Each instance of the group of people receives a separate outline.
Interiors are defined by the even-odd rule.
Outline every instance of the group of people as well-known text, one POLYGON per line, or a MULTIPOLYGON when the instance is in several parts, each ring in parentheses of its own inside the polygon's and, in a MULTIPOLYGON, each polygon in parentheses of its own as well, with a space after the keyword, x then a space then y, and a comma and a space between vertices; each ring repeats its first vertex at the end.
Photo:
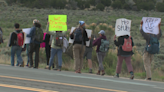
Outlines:
MULTIPOLYGON (((62 67, 62 53, 65 52, 68 46, 68 42, 66 38, 64 33, 61 31, 49 31, 49 22, 47 22, 47 27, 45 32, 47 32, 47 33, 44 40, 42 41, 37 40, 40 39, 37 37, 42 37, 41 33, 43 33, 39 20, 35 19, 34 21, 33 19, 33 26, 30 31, 30 34, 26 35, 25 35, 21 29, 19 29, 20 25, 16 22, 14 26, 15 27, 15 31, 11 33, 9 44, 11 48, 11 65, 14 66, 14 57, 16 53, 17 55, 17 66, 23 67, 23 60, 20 53, 26 49, 28 59, 26 67, 27 65, 30 69, 32 67, 37 69, 39 65, 39 53, 40 43, 44 41, 46 45, 45 48, 47 60, 47 64, 46 69, 51 69, 51 67, 54 68, 54 58, 57 58, 58 64, 55 70, 61 71, 62 67), (24 36, 30 37, 31 39, 30 43, 24 45, 22 44, 22 40, 24 40, 24 36), (33 52, 35 52, 35 66, 33 67, 33 56, 33 52)), ((105 75, 105 72, 103 62, 105 56, 109 49, 108 42, 109 42, 105 35, 105 31, 104 30, 100 30, 98 39, 93 36, 89 37, 85 28, 85 22, 83 21, 79 21, 79 26, 73 30, 74 31, 69 34, 70 38, 74 40, 73 44, 73 55, 75 63, 75 67, 74 68, 76 73, 81 73, 82 68, 83 66, 83 62, 84 58, 86 58, 88 62, 89 69, 89 73, 92 73, 92 56, 93 46, 97 46, 96 50, 99 67, 97 74, 98 75, 105 75), (86 47, 86 41, 90 41, 90 45, 86 47)), ((121 69, 123 60, 125 60, 127 66, 128 72, 131 74, 130 79, 134 79, 134 74, 133 67, 131 63, 131 58, 134 53, 133 54, 132 48, 134 45, 133 39, 131 36, 127 35, 119 36, 117 40, 115 34, 114 39, 114 43, 118 48, 118 54, 117 52, 118 59, 116 69, 116 73, 115 78, 119 78, 119 74, 121 73, 121 69)), ((141 22, 141 26, 140 31, 146 41, 146 45, 145 52, 143 57, 144 65, 146 72, 147 77, 146 78, 147 80, 151 80, 152 76, 151 75, 151 63, 153 59, 154 54, 150 53, 147 49, 150 45, 152 37, 156 38, 158 41, 162 34, 161 32, 160 25, 159 23, 159 29, 160 31, 158 35, 150 34, 145 33, 142 28, 143 22, 141 22)))

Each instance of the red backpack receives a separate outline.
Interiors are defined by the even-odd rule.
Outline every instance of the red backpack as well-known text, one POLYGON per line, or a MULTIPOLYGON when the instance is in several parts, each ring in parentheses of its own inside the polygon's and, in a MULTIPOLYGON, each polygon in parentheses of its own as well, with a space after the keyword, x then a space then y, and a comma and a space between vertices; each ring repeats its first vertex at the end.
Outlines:
POLYGON ((131 35, 128 39, 124 38, 124 43, 122 47, 122 50, 128 52, 132 51, 132 44, 131 35))
POLYGON ((24 42, 24 37, 22 32, 19 33, 15 32, 17 35, 17 45, 19 46, 23 46, 24 42))

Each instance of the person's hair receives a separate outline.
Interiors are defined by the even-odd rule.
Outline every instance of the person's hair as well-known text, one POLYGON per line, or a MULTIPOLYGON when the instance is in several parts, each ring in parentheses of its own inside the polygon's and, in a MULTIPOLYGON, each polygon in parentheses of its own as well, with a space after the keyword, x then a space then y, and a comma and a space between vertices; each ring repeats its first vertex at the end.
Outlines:
POLYGON ((2 28, 0 26, 0 30, 3 32, 2 28))
POLYGON ((40 28, 41 28, 41 24, 39 23, 34 23, 34 26, 40 28))
POLYGON ((15 23, 14 26, 15 28, 19 28, 21 26, 17 23, 15 23))

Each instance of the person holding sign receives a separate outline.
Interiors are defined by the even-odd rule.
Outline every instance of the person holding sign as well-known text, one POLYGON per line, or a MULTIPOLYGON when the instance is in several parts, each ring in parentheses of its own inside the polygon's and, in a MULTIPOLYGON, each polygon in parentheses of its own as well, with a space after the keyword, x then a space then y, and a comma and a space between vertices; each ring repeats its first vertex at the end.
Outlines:
MULTIPOLYGON (((158 41, 162 35, 162 32, 160 27, 161 25, 161 23, 160 23, 157 25, 158 29, 155 29, 151 30, 151 34, 147 32, 144 31, 143 26, 144 28, 144 23, 146 22, 142 21, 141 22, 141 26, 140 31, 142 35, 146 41, 146 45, 145 50, 143 57, 144 66, 146 71, 146 80, 151 80, 152 77, 151 72, 151 63, 153 60, 154 54, 157 54, 159 51, 159 41, 158 41), (159 34, 154 34, 157 33, 159 34)), ((152 22, 151 20, 150 22, 152 22)))
POLYGON ((71 34, 70 32, 70 38, 73 39, 74 39, 73 46, 73 53, 75 61, 75 72, 77 73, 81 73, 82 66, 83 62, 83 57, 85 49, 86 41, 89 41, 90 37, 88 39, 87 33, 85 27, 85 22, 83 21, 79 21, 79 27, 75 29, 71 34))
POLYGON ((48 69, 51 70, 51 67, 53 63, 55 55, 57 55, 58 59, 58 71, 61 71, 62 65, 62 53, 63 53, 62 49, 63 45, 63 41, 64 37, 62 36, 64 36, 62 32, 63 31, 54 31, 50 32, 49 29, 49 21, 47 24, 46 32, 52 36, 51 48, 51 52, 49 61, 49 65, 48 69))
POLYGON ((84 55, 84 59, 85 57, 88 62, 89 69, 89 73, 92 73, 92 54, 93 46, 92 45, 94 37, 95 36, 91 35, 90 43, 89 46, 86 46, 84 55))
POLYGON ((134 77, 133 68, 131 62, 131 57, 134 53, 133 54, 132 48, 134 45, 132 37, 128 35, 119 36, 117 41, 116 38, 116 34, 114 37, 114 43, 118 48, 118 54, 117 52, 118 59, 116 69, 116 75, 113 77, 118 78, 119 78, 119 74, 121 73, 122 64, 123 60, 125 60, 128 70, 128 71, 131 75, 130 79, 133 79, 134 77))

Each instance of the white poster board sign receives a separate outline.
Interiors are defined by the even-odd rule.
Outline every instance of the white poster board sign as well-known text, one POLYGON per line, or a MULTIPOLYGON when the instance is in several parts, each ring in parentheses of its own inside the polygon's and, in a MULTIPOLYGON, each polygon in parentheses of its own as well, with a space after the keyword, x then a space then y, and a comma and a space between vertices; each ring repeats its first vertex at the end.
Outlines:
POLYGON ((145 33, 156 34, 156 35, 159 34, 159 27, 158 26, 161 21, 161 18, 147 17, 143 17, 142 19, 143 23, 143 27, 142 25, 143 30, 145 33))
POLYGON ((125 19, 126 18, 121 18, 116 20, 115 29, 115 34, 117 37, 125 35, 129 35, 130 37, 131 24, 131 20, 125 19))
MULTIPOLYGON (((93 30, 87 29, 86 30, 88 37, 91 37, 92 31, 93 30)), ((69 38, 69 43, 73 43, 74 41, 74 39, 69 38)), ((89 46, 90 44, 90 40, 88 41, 86 41, 86 46, 89 46)), ((74 32, 72 31, 77 27, 73 27, 72 26, 71 31, 70 33, 74 32)))
POLYGON ((26 29, 23 29, 24 34, 25 32, 25 39, 24 44, 29 44, 31 39, 32 38, 26 37, 29 33, 30 35, 30 32, 31 28, 25 28, 26 29))

